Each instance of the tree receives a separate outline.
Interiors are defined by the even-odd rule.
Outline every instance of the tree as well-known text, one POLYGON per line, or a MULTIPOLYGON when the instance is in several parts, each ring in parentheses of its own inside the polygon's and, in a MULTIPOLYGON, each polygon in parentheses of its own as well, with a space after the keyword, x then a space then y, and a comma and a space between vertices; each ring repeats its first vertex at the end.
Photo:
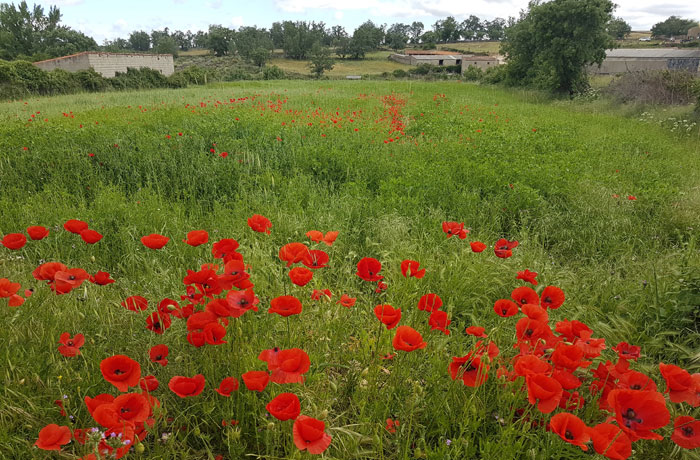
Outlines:
POLYGON ((517 85, 530 85, 557 92, 565 92, 571 94, 587 87, 588 82, 585 66, 596 63, 600 64, 605 57, 605 50, 612 46, 612 39, 605 29, 612 18, 613 4, 610 0, 552 0, 545 3, 531 2, 527 11, 522 12, 519 21, 506 29, 506 35, 500 49, 506 55, 507 65, 505 70, 507 83, 517 85))
POLYGON ((386 43, 391 49, 396 50, 400 50, 404 49, 409 39, 410 26, 405 24, 400 23, 396 23, 391 26, 386 32, 385 39, 386 43))
POLYGON ((248 61, 253 62, 260 67, 271 57, 271 51, 275 48, 270 33, 265 29, 259 29, 254 26, 252 27, 241 27, 235 35, 234 43, 236 52, 242 57, 248 61))
POLYGON ((309 65, 313 74, 318 78, 322 76, 325 70, 332 70, 334 66, 335 62, 333 58, 331 58, 329 49, 320 45, 320 43, 315 43, 312 48, 309 65))
POLYGON ((271 50, 267 48, 262 47, 258 47, 253 50, 249 54, 248 60, 257 66, 261 68, 265 65, 266 62, 270 60, 271 56, 271 50))
POLYGON ((411 24, 409 33, 410 33, 411 44, 415 44, 419 43, 422 34, 424 29, 424 23, 415 21, 411 24))
POLYGON ((153 49, 156 53, 163 54, 171 54, 175 57, 179 56, 178 55, 178 47, 176 42, 174 38, 170 36, 166 36, 159 38, 157 44, 155 44, 153 49))
POLYGON ((503 38, 506 21, 501 18, 496 18, 492 21, 485 21, 484 26, 486 33, 488 36, 489 40, 499 41, 503 38))
POLYGON ((384 27, 377 26, 371 21, 367 21, 362 24, 354 31, 352 39, 349 44, 350 54, 354 59, 360 59, 364 58, 366 52, 377 49, 381 44, 384 39, 385 34, 384 27))
POLYGON ((283 49, 287 57, 294 59, 305 59, 311 51, 314 43, 323 41, 323 36, 324 32, 320 30, 317 24, 304 21, 285 21, 282 23, 283 35, 283 49))
POLYGON ((439 38, 436 32, 432 31, 427 31, 422 34, 420 39, 421 43, 421 49, 435 49, 437 42, 439 38))
POLYGON ((459 24, 459 32, 461 36, 466 40, 472 40, 477 39, 480 34, 483 38, 484 31, 481 22, 479 18, 473 15, 466 19, 459 24))
POLYGON ((631 26, 625 21, 621 18, 617 17, 619 18, 614 18, 608 23, 607 28, 607 32, 614 38, 620 40, 624 39, 631 31, 631 26))
MULTIPOLYGON (((0 59, 14 59, 19 56, 30 57, 37 53, 46 54, 46 43, 47 37, 58 29, 61 16, 60 10, 56 7, 51 7, 47 15, 39 4, 30 9, 25 0, 16 5, 0 3, 0 59)), ((63 31, 71 30, 64 26, 63 31)), ((80 40, 85 36, 81 34, 80 40)))
POLYGON ((214 52, 215 56, 223 56, 229 53, 231 44, 233 40, 234 31, 220 25, 210 25, 207 37, 207 43, 206 47, 214 52))
POLYGON ((698 25, 697 21, 689 19, 683 19, 677 16, 670 16, 669 18, 652 26, 651 32, 653 37, 671 37, 683 35, 687 35, 689 29, 698 25))
POLYGON ((274 22, 270 29, 270 35, 273 42, 274 49, 282 49, 284 44, 284 31, 282 23, 278 22, 274 22))
POLYGON ((129 39, 129 45, 132 50, 139 51, 147 51, 150 49, 151 41, 150 35, 144 31, 135 31, 130 34, 129 39))

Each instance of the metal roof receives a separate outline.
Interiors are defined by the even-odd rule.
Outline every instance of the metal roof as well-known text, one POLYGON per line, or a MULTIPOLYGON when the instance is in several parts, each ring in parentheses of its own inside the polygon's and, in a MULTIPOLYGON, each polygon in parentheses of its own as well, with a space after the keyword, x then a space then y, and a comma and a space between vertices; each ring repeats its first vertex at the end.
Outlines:
POLYGON ((655 49, 631 49, 619 48, 612 50, 607 50, 606 55, 607 58, 684 58, 700 58, 700 50, 680 49, 673 48, 655 49))
POLYGON ((411 58, 419 60, 441 60, 448 59, 459 60, 463 59, 463 55, 410 55, 411 58))
POLYGON ((39 61, 34 62, 34 64, 55 61, 71 58, 82 55, 93 55, 124 56, 153 56, 157 57, 168 56, 172 57, 172 54, 146 53, 133 52, 115 53, 111 52, 95 51, 86 51, 73 54, 50 59, 39 61))

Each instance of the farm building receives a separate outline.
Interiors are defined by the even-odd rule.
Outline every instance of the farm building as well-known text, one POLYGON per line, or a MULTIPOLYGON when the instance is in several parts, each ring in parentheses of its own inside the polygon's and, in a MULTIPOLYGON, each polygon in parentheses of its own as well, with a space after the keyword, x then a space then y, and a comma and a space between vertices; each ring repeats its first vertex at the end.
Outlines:
POLYGON ((647 49, 615 49, 606 51, 606 57, 600 66, 594 65, 589 67, 590 72, 596 74, 615 74, 638 71, 655 70, 684 70, 698 73, 700 65, 700 50, 667 48, 663 49, 647 49))
POLYGON ((463 56, 459 54, 439 52, 424 52, 418 53, 414 51, 409 51, 405 54, 392 54, 389 58, 397 62, 408 65, 413 65, 428 64, 438 66, 447 66, 462 65, 463 56))
POLYGON ((687 34, 687 38, 692 40, 696 40, 700 39, 700 25, 689 29, 687 34))
POLYGON ((37 62, 33 63, 42 70, 49 71, 56 69, 62 69, 70 72, 74 72, 91 68, 104 77, 110 78, 115 76, 116 72, 126 72, 127 68, 150 68, 158 71, 167 76, 174 73, 173 55, 167 54, 149 54, 135 53, 125 54, 88 51, 72 55, 37 62))
POLYGON ((464 55, 461 65, 462 67, 462 72, 464 72, 467 68, 471 66, 479 68, 484 71, 489 68, 497 66, 501 63, 497 57, 491 56, 474 56, 464 55))

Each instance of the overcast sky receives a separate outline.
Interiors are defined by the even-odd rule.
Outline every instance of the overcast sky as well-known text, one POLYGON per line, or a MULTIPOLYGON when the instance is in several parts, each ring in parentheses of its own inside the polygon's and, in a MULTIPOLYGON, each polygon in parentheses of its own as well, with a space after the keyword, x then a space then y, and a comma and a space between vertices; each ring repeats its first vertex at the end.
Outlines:
MULTIPOLYGON (((209 24, 217 24, 237 28, 242 25, 269 28, 273 22, 284 20, 312 20, 325 22, 327 26, 342 25, 350 33, 363 22, 369 19, 378 24, 402 22, 422 21, 427 29, 437 20, 452 15, 459 21, 471 15, 488 20, 498 17, 518 16, 520 10, 527 7, 527 0, 292 0, 255 0, 251 1, 209 0, 70 0, 37 1, 28 0, 28 4, 38 3, 46 7, 58 5, 63 15, 62 23, 93 37, 100 43, 106 38, 127 37, 131 31, 142 29, 148 31, 168 27, 172 30, 206 30, 209 24)), ((651 0, 618 0, 615 15, 623 18, 636 30, 649 30, 652 25, 673 15, 700 20, 700 0, 675 1, 668 3, 651 0)), ((16 0, 3 0, 11 3, 16 0)))

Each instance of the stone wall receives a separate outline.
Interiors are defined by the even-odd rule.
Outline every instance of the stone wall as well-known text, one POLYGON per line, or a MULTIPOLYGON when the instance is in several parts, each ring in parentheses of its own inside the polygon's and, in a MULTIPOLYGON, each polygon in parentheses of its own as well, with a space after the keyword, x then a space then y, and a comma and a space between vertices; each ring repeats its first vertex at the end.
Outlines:
POLYGON ((599 67, 595 65, 589 67, 590 72, 596 74, 617 74, 631 72, 658 70, 685 70, 693 72, 698 72, 699 58, 661 58, 657 59, 627 58, 606 58, 599 67))
POLYGON ((81 53, 79 54, 72 55, 61 58, 35 62, 34 64, 41 69, 45 71, 51 71, 57 69, 62 69, 69 72, 75 72, 81 70, 86 70, 90 68, 89 58, 87 53, 81 53))
POLYGON ((91 52, 86 52, 78 54, 59 58, 36 62, 35 65, 43 70, 48 71, 60 68, 67 71, 74 72, 81 70, 86 70, 91 67, 103 76, 109 78, 114 77, 116 72, 126 72, 127 68, 138 68, 147 67, 158 71, 167 76, 174 74, 174 65, 172 55, 157 54, 126 54, 91 52))

